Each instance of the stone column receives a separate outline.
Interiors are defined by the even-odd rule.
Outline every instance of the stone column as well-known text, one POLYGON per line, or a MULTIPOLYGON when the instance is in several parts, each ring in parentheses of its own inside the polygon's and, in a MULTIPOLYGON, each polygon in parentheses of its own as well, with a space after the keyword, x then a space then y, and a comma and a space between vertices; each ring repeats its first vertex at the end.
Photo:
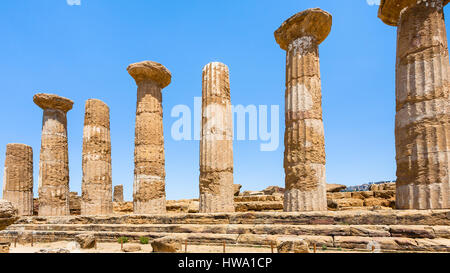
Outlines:
POLYGON ((113 201, 116 202, 124 202, 123 191, 123 185, 118 185, 114 186, 114 192, 113 201))
POLYGON ((332 19, 330 14, 320 9, 314 8, 296 14, 283 23, 275 33, 276 40, 282 49, 287 51, 286 57, 285 132, 284 141, 285 145, 284 158, 285 180, 284 211, 321 211, 327 209, 325 172, 325 155, 324 130, 322 118, 321 95, 321 84, 318 45, 322 43, 331 31, 332 19))
POLYGON ((73 103, 71 100, 56 95, 48 94, 37 94, 33 97, 33 101, 44 110, 43 117, 42 133, 39 168, 39 216, 58 216, 69 215, 69 177, 68 154, 67 127, 67 112, 72 109, 73 103))
POLYGON ((30 146, 23 144, 7 144, 6 148, 6 152, 3 187, 3 199, 11 202, 18 210, 18 216, 33 216, 33 152, 30 146))
POLYGON ((148 61, 138 63, 132 64, 127 68, 129 73, 135 80, 138 87, 137 92, 136 120, 135 129, 135 152, 134 159, 135 163, 133 193, 134 213, 139 214, 162 213, 166 213, 165 186, 165 167, 164 148, 163 125, 162 89, 169 85, 171 81, 171 74, 164 66, 159 63, 148 61))
POLYGON ((200 176, 199 181, 200 187, 199 212, 204 213, 229 212, 234 212, 233 160, 233 146, 232 135, 233 131, 232 122, 232 114, 230 96, 229 69, 225 64, 214 62, 208 64, 203 68, 202 113, 202 124, 200 146, 200 176))
POLYGON ((396 93, 396 115, 395 130, 397 173, 396 194, 396 206, 400 209, 441 209, 450 208, 450 116, 449 89, 450 73, 448 47, 443 8, 449 1, 437 0, 416 1, 396 0, 383 0, 380 5, 379 16, 384 23, 397 27, 396 93))
POLYGON ((82 164, 83 175, 82 182, 81 215, 105 215, 112 214, 112 189, 111 166, 111 147, 110 128, 109 107, 102 101, 95 99, 90 99, 86 101, 83 137, 82 164))

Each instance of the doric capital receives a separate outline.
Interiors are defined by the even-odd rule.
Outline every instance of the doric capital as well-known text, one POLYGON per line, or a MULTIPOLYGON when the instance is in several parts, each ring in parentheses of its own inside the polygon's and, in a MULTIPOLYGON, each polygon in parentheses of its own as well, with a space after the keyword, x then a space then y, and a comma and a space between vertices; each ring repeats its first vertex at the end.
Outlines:
POLYGON ((171 83, 171 74, 169 70, 161 64, 151 61, 142 61, 144 62, 135 63, 128 66, 127 70, 130 75, 135 79, 136 83, 147 80, 153 81, 160 85, 161 88, 165 88, 167 86, 171 83))
POLYGON ((318 44, 322 43, 330 33, 332 24, 332 17, 329 13, 318 8, 313 8, 297 13, 285 21, 274 33, 276 41, 282 49, 287 50, 289 44, 296 39, 306 36, 313 36, 318 44))
POLYGON ((34 103, 43 109, 57 109, 62 111, 67 112, 72 109, 73 105, 74 102, 72 100, 52 94, 48 94, 41 93, 34 95, 33 99, 34 103))
POLYGON ((393 26, 397 26, 400 18, 401 11, 406 8, 411 7, 418 4, 423 3, 427 6, 433 4, 430 2, 437 2, 437 3, 441 2, 444 6, 448 4, 450 0, 381 0, 379 9, 378 16, 385 24, 393 26))

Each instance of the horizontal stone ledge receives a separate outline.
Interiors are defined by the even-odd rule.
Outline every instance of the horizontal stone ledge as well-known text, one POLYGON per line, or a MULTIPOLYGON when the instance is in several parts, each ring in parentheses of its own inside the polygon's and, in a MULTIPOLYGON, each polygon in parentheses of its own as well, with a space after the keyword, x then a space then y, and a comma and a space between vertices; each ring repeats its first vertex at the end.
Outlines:
POLYGON ((227 234, 267 234, 290 235, 352 236, 377 237, 396 237, 419 238, 445 238, 450 239, 450 226, 401 225, 387 226, 389 225, 311 225, 259 224, 255 225, 251 224, 133 224, 30 224, 17 224, 10 227, 6 230, 17 231, 23 230, 28 231, 87 231, 132 232, 158 232, 181 233, 204 233, 227 234))
MULTIPOLYGON (((350 236, 292 236, 292 238, 301 238, 307 240, 310 246, 315 245, 320 248, 327 247, 367 251, 372 251, 372 246, 374 246, 374 250, 382 252, 391 251, 409 251, 446 252, 450 252, 450 239, 417 239, 393 237, 372 237, 350 236)), ((229 245, 256 246, 265 246, 272 245, 276 246, 276 241, 278 237, 291 237, 284 235, 266 235, 244 234, 241 235, 193 233, 176 234, 176 237, 190 244, 220 245, 224 243, 229 245)), ((4 239, 15 240, 17 237, 17 242, 22 243, 29 243, 32 237, 34 242, 44 242, 71 241, 77 235, 82 234, 87 234, 87 232, 35 231, 23 232, 19 234, 13 231, 0 231, 0 238, 4 239)), ((151 240, 174 235, 171 233, 153 233, 137 232, 133 233, 113 232, 88 232, 88 234, 94 235, 99 242, 117 242, 118 238, 122 237, 126 237, 132 242, 139 241, 140 237, 147 237, 151 240)))
POLYGON ((21 224, 41 223, 39 224, 283 224, 306 225, 406 225, 450 225, 450 210, 382 210, 378 211, 356 210, 348 211, 301 212, 248 212, 226 213, 192 213, 141 215, 136 214, 124 215, 100 216, 75 216, 53 217, 41 217, 37 216, 27 217, 23 217, 16 223, 21 224))

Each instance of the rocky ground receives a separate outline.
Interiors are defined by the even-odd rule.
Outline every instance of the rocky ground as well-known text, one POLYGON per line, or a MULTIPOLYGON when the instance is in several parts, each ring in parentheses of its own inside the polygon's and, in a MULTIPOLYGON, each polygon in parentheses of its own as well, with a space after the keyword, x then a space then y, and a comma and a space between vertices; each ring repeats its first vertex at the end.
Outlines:
MULTIPOLYGON (((13 243, 10 248, 10 253, 21 253, 54 252, 64 253, 67 249, 71 253, 126 253, 121 250, 121 245, 118 243, 98 243, 96 249, 70 249, 71 245, 71 241, 58 241, 60 242, 46 243, 36 243, 32 246, 29 244, 16 244, 15 247, 13 243)), ((256 247, 230 246, 226 246, 225 251, 227 253, 272 253, 271 247, 264 247, 260 246, 256 247)), ((223 253, 223 246, 219 245, 187 245, 187 253, 223 253)), ((339 248, 331 248, 323 249, 319 246, 316 250, 316 253, 365 253, 372 252, 371 250, 361 251, 343 250, 339 248)), ((128 244, 128 246, 138 246, 142 249, 134 252, 135 253, 152 253, 152 248, 150 244, 145 245, 141 244, 128 244)), ((184 244, 181 252, 186 253, 184 244)), ((274 248, 273 253, 277 253, 277 249, 274 248)), ((310 252, 314 252, 313 247, 311 247, 310 252)), ((128 247, 126 243, 124 247, 128 247)))

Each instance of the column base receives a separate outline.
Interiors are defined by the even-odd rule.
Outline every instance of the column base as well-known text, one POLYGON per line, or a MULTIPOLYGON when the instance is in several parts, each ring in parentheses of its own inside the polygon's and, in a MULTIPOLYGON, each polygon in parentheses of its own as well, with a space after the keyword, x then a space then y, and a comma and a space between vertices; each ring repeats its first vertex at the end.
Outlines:
POLYGON ((397 186, 396 189, 396 205, 397 209, 414 209, 418 210, 437 209, 450 209, 450 187, 449 182, 445 183, 419 184, 412 184, 397 186))
POLYGON ((133 206, 134 214, 162 214, 166 213, 166 201, 165 197, 161 197, 163 198, 149 200, 145 201, 135 201, 133 202, 133 206))
POLYGON ((38 215, 41 216, 69 216, 70 214, 69 206, 55 206, 43 205, 39 204, 39 210, 38 215))
POLYGON ((284 194, 284 211, 287 212, 315 211, 326 211, 327 207, 326 190, 324 186, 319 186, 319 188, 315 190, 311 191, 301 191, 297 189, 286 190, 284 194))
POLYGON ((234 203, 234 196, 231 196, 231 198, 227 198, 226 196, 218 195, 214 195, 205 193, 201 193, 199 199, 199 212, 202 213, 216 213, 235 212, 234 203))

